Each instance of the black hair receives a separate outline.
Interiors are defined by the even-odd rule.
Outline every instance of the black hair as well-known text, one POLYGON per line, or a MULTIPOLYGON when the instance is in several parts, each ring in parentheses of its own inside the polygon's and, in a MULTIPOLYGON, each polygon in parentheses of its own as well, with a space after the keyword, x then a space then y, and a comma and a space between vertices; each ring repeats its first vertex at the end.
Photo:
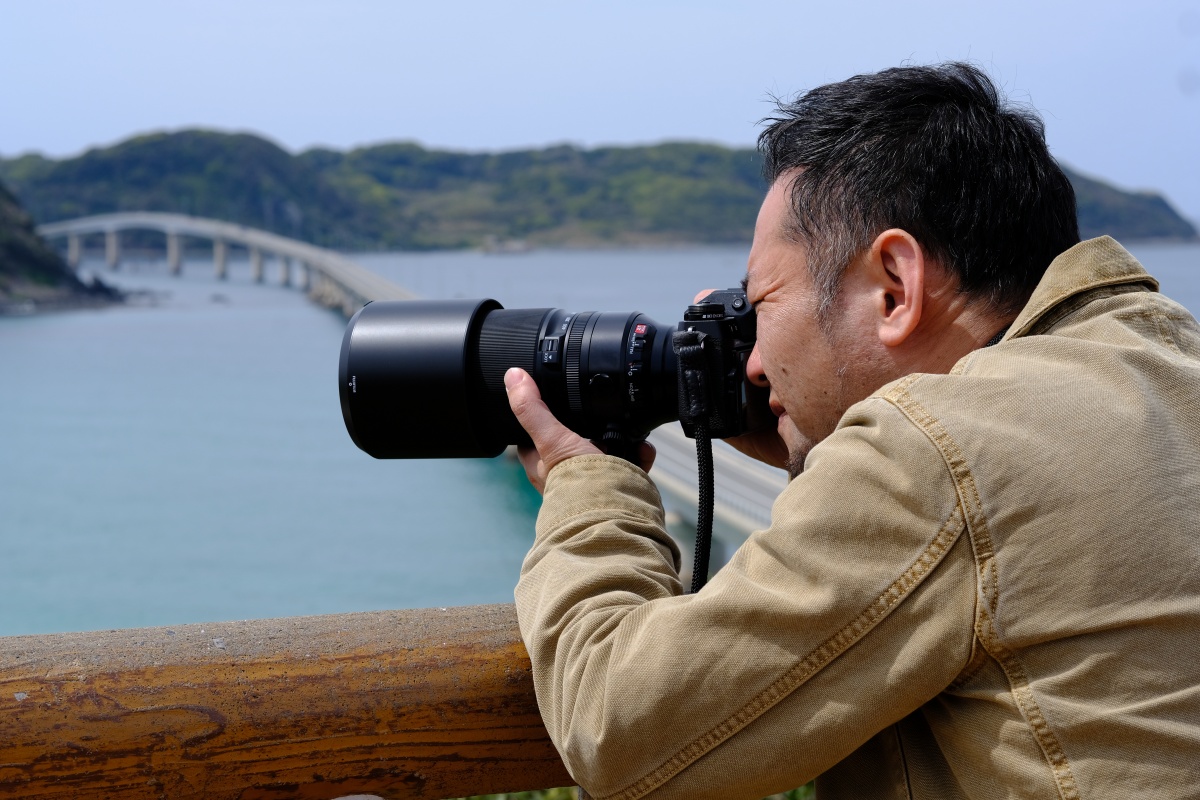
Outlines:
POLYGON ((833 303, 845 267, 884 230, 897 227, 913 235, 930 256, 958 277, 960 291, 984 299, 998 310, 1014 312, 1023 306, 1052 259, 1079 241, 1075 196, 1069 180, 1048 150, 1042 120, 1031 110, 1009 105, 983 71, 964 62, 938 65, 899 67, 819 87, 788 103, 781 102, 758 141, 768 184, 793 173, 790 232, 808 247, 810 268, 825 310, 833 303))

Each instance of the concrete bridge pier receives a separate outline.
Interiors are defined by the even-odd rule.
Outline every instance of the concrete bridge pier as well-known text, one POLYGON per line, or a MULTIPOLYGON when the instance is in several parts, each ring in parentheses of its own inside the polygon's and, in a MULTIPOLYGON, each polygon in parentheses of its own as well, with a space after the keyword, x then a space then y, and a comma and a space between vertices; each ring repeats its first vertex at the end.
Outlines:
POLYGON ((278 255, 280 267, 280 278, 279 276, 280 285, 286 287, 291 285, 291 258, 281 253, 278 255))
POLYGON ((78 234, 70 234, 68 238, 67 261, 69 266, 73 269, 77 269, 81 261, 82 255, 82 249, 81 236, 78 234))
POLYGON ((106 263, 110 270, 115 270, 119 268, 120 254, 119 231, 110 229, 105 232, 106 263))
POLYGON ((302 290, 307 292, 311 286, 312 278, 312 270, 309 264, 302 262, 299 265, 299 276, 298 287, 302 290))
POLYGON ((215 277, 219 280, 225 280, 227 277, 227 262, 228 252, 227 243, 221 239, 213 239, 213 253, 215 277))
POLYGON ((166 238, 167 246, 167 261, 170 274, 176 276, 180 275, 182 270, 182 249, 179 235, 176 233, 168 233, 166 238))
POLYGON ((249 247, 249 256, 252 272, 252 278, 255 283, 263 283, 263 256, 261 250, 255 246, 249 247))

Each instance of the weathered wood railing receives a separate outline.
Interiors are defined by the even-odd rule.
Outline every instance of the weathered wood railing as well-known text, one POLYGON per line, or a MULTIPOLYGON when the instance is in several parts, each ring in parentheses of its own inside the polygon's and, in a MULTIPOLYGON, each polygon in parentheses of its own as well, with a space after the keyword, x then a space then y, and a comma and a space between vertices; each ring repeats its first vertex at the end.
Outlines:
POLYGON ((84 633, 0 638, 0 798, 240 798, 336 798, 359 793, 389 798, 443 798, 568 785, 572 782, 545 732, 535 704, 528 657, 519 637, 512 605, 351 614, 84 633))

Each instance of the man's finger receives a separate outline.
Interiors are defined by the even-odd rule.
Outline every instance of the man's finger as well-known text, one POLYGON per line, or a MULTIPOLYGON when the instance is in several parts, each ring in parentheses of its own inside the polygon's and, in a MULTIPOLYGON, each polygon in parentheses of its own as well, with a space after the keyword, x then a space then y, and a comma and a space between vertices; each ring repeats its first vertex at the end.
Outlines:
POLYGON ((546 473, 562 460, 578 455, 601 453, 599 449, 563 425, 557 419, 542 400, 536 383, 527 373, 518 368, 512 368, 505 373, 505 383, 511 408, 518 421, 529 434, 542 461, 546 473))
POLYGON ((638 457, 639 457, 639 465, 643 471, 648 473, 653 465, 656 457, 656 449, 653 444, 647 441, 640 442, 638 457))

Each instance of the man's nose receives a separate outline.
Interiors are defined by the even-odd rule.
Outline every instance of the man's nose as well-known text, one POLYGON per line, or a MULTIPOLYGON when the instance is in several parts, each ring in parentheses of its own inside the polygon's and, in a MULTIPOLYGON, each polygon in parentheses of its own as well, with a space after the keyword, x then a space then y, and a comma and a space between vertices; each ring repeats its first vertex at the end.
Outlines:
POLYGON ((753 384, 762 387, 767 387, 769 383, 762 366, 759 347, 756 343, 746 363, 746 375, 748 380, 753 384))

